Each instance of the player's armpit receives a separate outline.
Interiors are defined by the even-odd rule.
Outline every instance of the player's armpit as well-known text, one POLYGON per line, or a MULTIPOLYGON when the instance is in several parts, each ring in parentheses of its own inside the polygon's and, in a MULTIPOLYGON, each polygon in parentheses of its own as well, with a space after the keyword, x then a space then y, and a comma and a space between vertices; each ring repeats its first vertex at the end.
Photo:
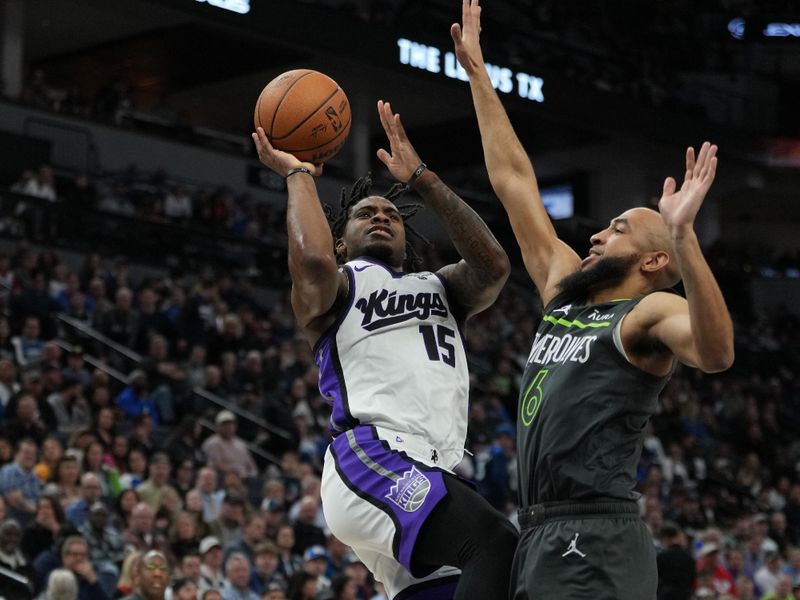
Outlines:
POLYGON ((692 330, 688 304, 684 298, 675 294, 663 292, 656 292, 645 297, 623 323, 623 340, 625 336, 625 326, 634 327, 640 331, 631 333, 635 336, 638 333, 666 347, 678 361, 688 366, 710 372, 715 370, 706 362, 697 350, 692 330))

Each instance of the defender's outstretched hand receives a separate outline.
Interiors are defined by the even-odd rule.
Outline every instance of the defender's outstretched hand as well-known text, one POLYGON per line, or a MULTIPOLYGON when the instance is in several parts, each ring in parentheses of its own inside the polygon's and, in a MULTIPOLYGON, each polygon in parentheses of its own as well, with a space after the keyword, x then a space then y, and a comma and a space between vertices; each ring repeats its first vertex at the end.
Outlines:
POLYGON ((452 25, 450 30, 455 46, 455 54, 460 64, 468 74, 474 73, 476 69, 485 68, 483 60, 479 37, 481 28, 480 23, 481 8, 478 0, 462 0, 462 26, 457 23, 452 25))
POLYGON ((667 226, 674 230, 693 225, 696 216, 715 177, 717 162, 717 146, 704 141, 696 160, 693 147, 688 147, 686 154, 686 169, 685 178, 680 190, 676 191, 677 185, 674 178, 669 177, 665 180, 662 197, 659 202, 659 210, 667 226))
POLYGON ((398 114, 393 113, 389 103, 379 100, 377 104, 380 120, 388 139, 390 148, 389 152, 382 148, 377 151, 377 156, 386 166, 394 178, 400 182, 407 183, 422 162, 408 138, 398 114))
POLYGON ((282 177, 285 177, 290 169, 301 167, 307 168, 314 175, 322 175, 322 165, 315 165, 311 163, 301 161, 293 155, 276 149, 271 145, 262 127, 258 127, 256 131, 251 136, 255 144, 260 162, 282 177))

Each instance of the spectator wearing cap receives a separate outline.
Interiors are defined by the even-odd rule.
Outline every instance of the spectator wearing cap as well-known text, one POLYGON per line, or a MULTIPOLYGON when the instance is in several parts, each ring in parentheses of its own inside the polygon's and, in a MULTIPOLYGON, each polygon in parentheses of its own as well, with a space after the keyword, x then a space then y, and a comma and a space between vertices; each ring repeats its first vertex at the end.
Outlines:
POLYGON ((210 466, 221 471, 233 470, 244 478, 257 476, 258 472, 252 457, 243 440, 236 436, 236 417, 231 411, 223 410, 218 413, 215 419, 218 431, 203 443, 203 450, 208 458, 210 466))
POLYGON ((236 551, 228 557, 225 563, 225 582, 222 588, 221 593, 223 600, 259 600, 258 595, 249 587, 251 566, 249 561, 245 555, 236 551))
POLYGON ((325 575, 328 563, 328 556, 324 547, 319 545, 314 545, 306 549, 303 555, 303 571, 311 575, 316 578, 318 592, 324 592, 330 588, 331 581, 325 575))
POLYGON ((0 470, 0 493, 4 498, 8 506, 8 514, 24 526, 32 520, 35 513, 38 501, 41 496, 41 485, 34 471, 37 460, 37 446, 33 440, 27 438, 19 441, 14 458, 14 462, 3 466, 0 470))
POLYGON ((84 525, 90 508, 102 495, 102 488, 100 480, 95 473, 90 472, 85 474, 81 477, 80 490, 80 498, 67 507, 65 513, 70 522, 77 528, 79 528, 84 525))
POLYGON ((51 394, 47 399, 55 414, 58 425, 58 432, 67 437, 78 431, 90 428, 91 424, 91 410, 87 401, 83 394, 83 389, 80 381, 71 377, 62 377, 60 389, 57 393, 51 394))
POLYGON ((277 546, 271 540, 265 540, 257 545, 255 551, 255 560, 253 564, 250 581, 250 588, 260 596, 266 593, 272 584, 277 584, 286 590, 287 584, 286 578, 282 574, 278 572, 279 554, 277 546))
POLYGON ((149 384, 147 374, 140 369, 136 369, 129 374, 129 385, 122 390, 116 398, 116 404, 121 408, 128 418, 132 419, 142 414, 150 416, 155 426, 159 424, 159 419, 156 404, 153 399, 148 396, 149 384))
POLYGON ((150 550, 143 555, 138 565, 138 579, 135 592, 124 600, 165 600, 166 591, 170 580, 170 568, 168 560, 162 552, 155 550, 150 550))
POLYGON ((86 523, 79 528, 79 532, 87 542, 91 562, 105 591, 111 597, 114 593, 120 572, 119 565, 123 562, 125 551, 125 542, 120 534, 111 524, 109 519, 110 513, 108 507, 100 501, 96 501, 90 507, 86 523))
POLYGON ((780 555, 777 551, 771 551, 766 554, 764 565, 754 574, 754 582, 762 594, 769 594, 775 591, 777 585, 782 573, 782 563, 780 555))
POLYGON ((146 503, 152 508, 154 512, 158 512, 161 507, 164 496, 167 490, 171 488, 168 482, 171 470, 170 460, 166 453, 162 452, 156 452, 151 458, 149 466, 149 478, 140 484, 136 489, 141 501, 146 503))
POLYGON ((47 424, 40 418, 36 399, 33 395, 24 392, 15 400, 10 401, 8 409, 10 413, 13 409, 15 417, 7 420, 2 429, 3 434, 12 444, 16 444, 21 440, 27 438, 33 441, 37 446, 41 445, 47 434, 47 424))
POLYGON ((224 582, 224 574, 222 570, 223 558, 223 552, 221 543, 215 536, 207 536, 200 541, 199 550, 202 563, 200 567, 200 572, 202 581, 201 585, 201 589, 220 589, 224 582))
MULTIPOLYGON (((735 594, 736 592, 734 581, 729 571, 721 562, 719 558, 720 549, 718 544, 707 540, 700 549, 697 564, 697 570, 698 574, 702 572, 708 573, 716 594, 735 594)), ((702 585, 699 580, 696 585, 699 590, 702 585)))
POLYGON ((264 517, 256 512, 247 517, 239 535, 226 546, 224 550, 225 559, 235 552, 239 552, 247 556, 249 562, 253 564, 255 560, 255 548, 258 543, 264 539, 266 528, 264 517))
POLYGON ((209 523, 213 521, 219 517, 222 507, 223 499, 225 495, 225 491, 218 488, 218 480, 217 473, 212 467, 204 467, 199 470, 196 482, 196 488, 199 492, 201 496, 203 505, 203 512, 202 514, 204 522, 209 523))
POLYGON ((228 491, 224 497, 219 517, 208 524, 210 532, 225 546, 231 543, 239 537, 241 533, 241 529, 245 519, 245 502, 243 497, 238 492, 232 491, 228 491))
POLYGON ((260 507, 261 513, 265 518, 266 530, 266 536, 274 540, 279 527, 285 522, 286 513, 285 508, 282 502, 276 499, 264 498, 260 507))
POLYGON ((691 555, 686 549, 686 537, 682 530, 674 522, 665 522, 660 531, 660 537, 663 550, 657 554, 658 577, 659 575, 657 600, 689 600, 693 593, 695 581, 695 563, 691 555))

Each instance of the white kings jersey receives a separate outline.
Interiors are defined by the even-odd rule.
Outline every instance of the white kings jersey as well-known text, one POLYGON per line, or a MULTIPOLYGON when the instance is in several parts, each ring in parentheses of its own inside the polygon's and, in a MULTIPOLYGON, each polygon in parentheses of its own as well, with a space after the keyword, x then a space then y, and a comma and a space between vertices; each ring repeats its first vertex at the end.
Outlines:
POLYGON ((320 391, 332 404, 331 428, 334 436, 360 424, 368 424, 418 436, 453 457, 454 464, 441 466, 452 469, 462 458, 467 430, 469 380, 466 356, 459 326, 449 304, 444 283, 439 276, 431 272, 399 273, 371 258, 359 258, 346 263, 344 270, 349 280, 349 294, 337 320, 314 347, 315 360, 320 369, 319 382, 320 391))

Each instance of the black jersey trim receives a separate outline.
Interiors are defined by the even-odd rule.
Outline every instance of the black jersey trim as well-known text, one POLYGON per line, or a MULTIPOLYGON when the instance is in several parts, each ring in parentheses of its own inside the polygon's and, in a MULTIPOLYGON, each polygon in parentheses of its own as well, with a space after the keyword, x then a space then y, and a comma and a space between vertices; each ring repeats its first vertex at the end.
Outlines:
POLYGON ((447 585, 451 585, 460 579, 460 575, 452 575, 440 578, 415 584, 403 590, 391 600, 412 600, 417 593, 433 589, 447 585))

